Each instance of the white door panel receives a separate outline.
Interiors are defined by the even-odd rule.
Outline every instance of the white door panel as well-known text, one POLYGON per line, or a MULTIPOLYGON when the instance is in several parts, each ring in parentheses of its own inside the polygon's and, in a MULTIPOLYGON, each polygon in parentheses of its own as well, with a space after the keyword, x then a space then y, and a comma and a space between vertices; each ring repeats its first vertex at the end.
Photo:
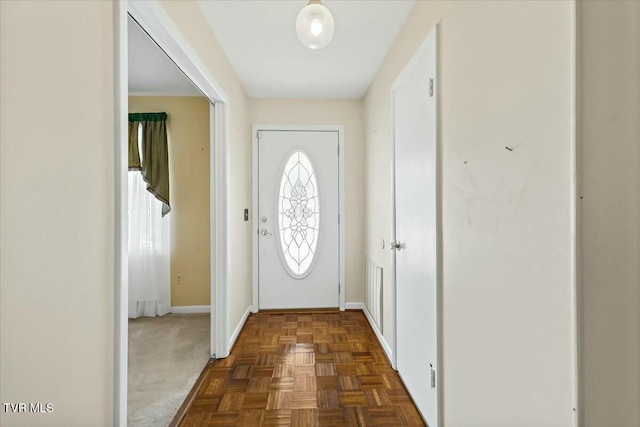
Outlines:
POLYGON ((282 131, 260 130, 258 141, 258 264, 259 272, 258 299, 260 309, 339 307, 339 239, 338 216, 339 209, 338 176, 338 131, 282 131))
POLYGON ((396 241, 400 243, 400 249, 396 251, 397 367, 406 386, 422 415, 431 427, 438 426, 437 365, 438 319, 437 211, 436 104, 436 37, 434 29, 425 42, 424 49, 418 52, 394 87, 396 241), (432 385, 432 369, 435 381, 432 385))

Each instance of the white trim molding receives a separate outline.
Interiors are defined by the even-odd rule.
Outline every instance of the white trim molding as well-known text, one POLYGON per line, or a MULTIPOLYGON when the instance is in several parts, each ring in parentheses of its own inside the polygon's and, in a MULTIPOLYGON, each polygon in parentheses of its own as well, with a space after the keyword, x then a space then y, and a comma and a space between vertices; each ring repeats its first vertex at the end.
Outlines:
POLYGON ((175 314, 185 314, 206 313, 211 313, 211 305, 200 305, 198 306, 171 306, 171 312, 175 314))
MULTIPOLYGON (((393 352, 391 348, 384 337, 382 333, 378 328, 373 320, 372 316, 366 307, 364 303, 360 302, 347 302, 345 306, 347 310, 362 310, 366 317, 368 322, 376 335, 378 340, 386 354, 389 360, 389 361, 393 361, 393 352)), ((395 370, 395 365, 392 365, 394 368, 395 370)))
MULTIPOLYGON (((573 375, 574 379, 573 384, 574 415, 573 426, 582 426, 584 417, 584 400, 582 384, 583 361, 582 310, 582 267, 583 263, 582 252, 582 205, 577 202, 583 188, 582 177, 578 167, 581 163, 579 141, 580 117, 578 93, 583 71, 579 67, 581 59, 580 31, 579 16, 581 6, 577 0, 571 0, 570 31, 570 40, 571 54, 570 58, 571 82, 571 128, 570 149, 571 171, 571 233, 572 237, 571 252, 572 327, 573 375)), ((638 10, 640 20, 640 6, 638 10)))
POLYGON ((259 130, 272 131, 333 131, 338 132, 339 140, 339 157, 338 162, 339 172, 339 216, 340 220, 339 227, 339 309, 344 312, 346 301, 346 227, 345 198, 344 129, 344 125, 275 125, 253 124, 252 129, 252 243, 252 304, 254 313, 259 311, 259 294, 258 237, 257 232, 259 228, 258 217, 258 139, 257 135, 259 130))
POLYGON ((252 306, 248 306, 238 323, 236 327, 231 335, 227 344, 229 351, 231 350, 244 326, 249 316, 252 311, 252 306))
MULTIPOLYGON (((378 328, 372 316, 364 304, 362 304, 362 309, 370 325, 379 341, 389 360, 390 361, 394 361, 393 352, 391 348, 384 337, 382 333, 378 328)), ((395 364, 391 366, 395 369, 395 364)))
POLYGON ((128 116, 128 101, 127 97, 128 85, 127 24, 127 4, 117 0, 113 3, 114 19, 114 78, 114 133, 115 137, 114 146, 115 191, 114 200, 115 211, 114 234, 114 271, 115 275, 114 298, 115 312, 114 316, 113 407, 113 425, 118 426, 127 426, 127 412, 128 386, 127 381, 128 369, 128 252, 126 247, 128 239, 128 194, 128 155, 123 143, 127 138, 128 116))
POLYGON ((363 312, 365 307, 364 303, 360 302, 346 302, 345 305, 345 309, 348 310, 363 310, 363 312))

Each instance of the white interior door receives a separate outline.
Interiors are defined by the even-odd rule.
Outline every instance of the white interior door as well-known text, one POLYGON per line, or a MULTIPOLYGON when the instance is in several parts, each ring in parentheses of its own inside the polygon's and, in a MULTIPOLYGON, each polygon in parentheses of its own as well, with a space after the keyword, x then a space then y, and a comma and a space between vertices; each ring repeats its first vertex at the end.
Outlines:
POLYGON ((438 371, 438 275, 437 244, 438 234, 437 193, 436 66, 436 30, 434 29, 394 85, 395 167, 395 180, 396 276, 397 368, 420 412, 430 427, 438 427, 438 394, 439 380, 436 375, 438 371))
POLYGON ((339 307, 339 183, 338 154, 339 136, 337 131, 287 131, 259 130, 258 135, 258 281, 258 299, 260 309, 339 307))

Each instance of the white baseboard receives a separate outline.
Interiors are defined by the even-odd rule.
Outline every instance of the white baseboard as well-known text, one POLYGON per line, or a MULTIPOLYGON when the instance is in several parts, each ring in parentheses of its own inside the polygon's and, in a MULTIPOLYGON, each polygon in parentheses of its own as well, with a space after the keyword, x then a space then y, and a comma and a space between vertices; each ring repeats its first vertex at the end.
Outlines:
POLYGON ((364 313, 370 325, 375 333, 377 338, 391 363, 394 364, 393 354, 390 347, 385 339, 383 335, 376 325, 371 315, 366 307, 364 303, 358 302, 352 302, 350 303, 346 303, 345 308, 348 309, 361 309, 364 313))
POLYGON ((204 313, 211 313, 210 305, 203 305, 199 306, 171 306, 171 313, 181 314, 204 313))
POLYGON ((360 302, 346 302, 345 305, 345 309, 359 309, 364 311, 365 308, 364 303, 360 302))
POLYGON ((247 308, 243 314, 238 324, 234 330, 230 338, 228 343, 228 347, 227 347, 229 351, 230 352, 242 329, 252 309, 251 305, 247 307, 247 308))

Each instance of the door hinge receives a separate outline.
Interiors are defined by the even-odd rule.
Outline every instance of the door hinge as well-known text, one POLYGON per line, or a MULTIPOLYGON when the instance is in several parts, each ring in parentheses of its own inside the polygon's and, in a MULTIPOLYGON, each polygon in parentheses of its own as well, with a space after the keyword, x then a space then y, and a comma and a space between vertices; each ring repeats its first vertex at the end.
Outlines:
POLYGON ((429 96, 432 97, 433 97, 434 93, 434 80, 433 78, 429 78, 429 96))
POLYGON ((340 154, 340 147, 338 144, 337 149, 338 157, 340 154))
POLYGON ((338 225, 340 225, 340 214, 338 214, 338 225))

